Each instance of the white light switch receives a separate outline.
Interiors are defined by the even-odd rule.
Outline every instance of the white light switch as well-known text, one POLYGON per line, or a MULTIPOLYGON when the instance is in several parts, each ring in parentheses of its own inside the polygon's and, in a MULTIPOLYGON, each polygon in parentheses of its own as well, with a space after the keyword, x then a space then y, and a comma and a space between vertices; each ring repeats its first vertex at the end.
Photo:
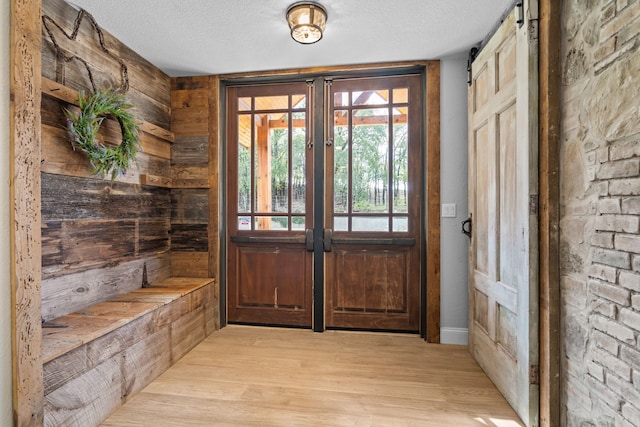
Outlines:
POLYGON ((457 216, 456 213, 456 204, 454 203, 443 203, 442 205, 441 216, 444 218, 454 218, 457 216))

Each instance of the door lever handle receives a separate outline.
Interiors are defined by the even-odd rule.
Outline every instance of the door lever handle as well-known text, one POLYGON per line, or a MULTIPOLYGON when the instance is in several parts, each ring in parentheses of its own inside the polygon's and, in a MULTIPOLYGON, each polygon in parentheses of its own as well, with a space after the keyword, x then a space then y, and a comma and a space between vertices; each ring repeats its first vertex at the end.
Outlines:
POLYGON ((306 250, 313 253, 314 247, 313 229, 306 229, 305 232, 305 240, 306 250))
POLYGON ((472 219, 471 215, 468 219, 462 222, 462 233, 466 235, 471 239, 472 237, 472 219))
POLYGON ((326 228, 325 230, 324 228, 323 241, 323 248, 325 252, 331 252, 332 248, 332 229, 330 228, 326 228))

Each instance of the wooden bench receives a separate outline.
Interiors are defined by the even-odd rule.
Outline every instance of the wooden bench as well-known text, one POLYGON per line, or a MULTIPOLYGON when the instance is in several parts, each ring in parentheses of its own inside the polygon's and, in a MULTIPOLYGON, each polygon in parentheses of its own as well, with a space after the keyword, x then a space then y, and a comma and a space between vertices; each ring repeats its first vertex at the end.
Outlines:
POLYGON ((147 385, 215 330, 219 328, 219 302, 218 289, 213 278, 169 278, 155 283, 150 287, 142 288, 46 323, 43 328, 43 366, 45 405, 45 425, 98 425, 115 409, 147 385))

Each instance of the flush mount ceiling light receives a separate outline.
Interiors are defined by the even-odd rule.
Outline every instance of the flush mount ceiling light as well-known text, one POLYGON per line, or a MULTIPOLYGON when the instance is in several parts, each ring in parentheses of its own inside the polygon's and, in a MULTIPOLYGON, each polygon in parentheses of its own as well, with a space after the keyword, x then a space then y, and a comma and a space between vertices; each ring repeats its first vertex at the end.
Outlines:
POLYGON ((314 2, 298 2, 291 5, 288 9, 286 15, 292 38, 296 41, 303 44, 311 44, 319 41, 322 37, 325 29, 327 18, 326 10, 319 4, 314 2))

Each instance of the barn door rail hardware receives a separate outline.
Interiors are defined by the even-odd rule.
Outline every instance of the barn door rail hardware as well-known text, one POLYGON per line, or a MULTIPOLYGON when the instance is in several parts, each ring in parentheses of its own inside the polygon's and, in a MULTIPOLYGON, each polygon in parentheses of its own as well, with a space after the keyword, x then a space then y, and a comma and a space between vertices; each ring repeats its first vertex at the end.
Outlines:
POLYGON ((525 21, 524 16, 524 7, 523 2, 519 2, 515 5, 518 11, 518 18, 516 22, 520 28, 523 26, 525 21))

